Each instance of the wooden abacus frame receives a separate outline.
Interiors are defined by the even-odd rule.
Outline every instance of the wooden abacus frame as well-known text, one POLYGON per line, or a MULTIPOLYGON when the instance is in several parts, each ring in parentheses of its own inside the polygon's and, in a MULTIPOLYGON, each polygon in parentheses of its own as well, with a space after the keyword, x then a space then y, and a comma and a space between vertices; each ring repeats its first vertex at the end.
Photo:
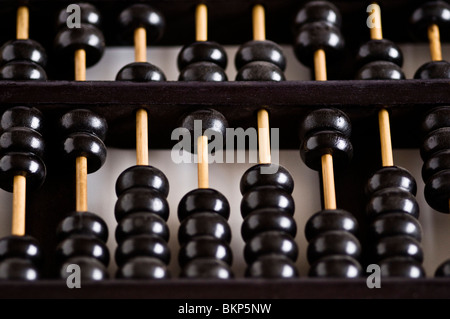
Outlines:
MULTIPOLYGON (((353 126, 353 142, 355 155, 351 165, 336 176, 336 188, 341 208, 354 212, 361 225, 365 225, 363 186, 369 174, 380 166, 369 150, 379 145, 377 122, 373 120, 381 108, 390 110, 393 141, 394 148, 418 148, 420 142, 419 123, 424 112, 433 106, 450 105, 449 80, 360 81, 351 80, 352 66, 347 73, 338 72, 345 79, 336 80, 331 69, 328 82, 290 81, 275 83, 247 82, 204 83, 172 82, 139 83, 104 81, 67 81, 50 66, 50 80, 45 82, 0 82, 0 112, 16 105, 27 105, 39 108, 47 118, 49 132, 57 128, 52 126, 62 114, 75 107, 89 108, 106 118, 109 128, 106 144, 111 147, 134 148, 135 121, 134 110, 144 107, 149 113, 149 133, 152 138, 151 149, 170 149, 174 142, 170 140, 170 132, 178 126, 178 121, 186 112, 203 107, 212 107, 222 112, 232 126, 246 128, 255 126, 255 116, 262 96, 269 112, 272 127, 280 127, 280 148, 285 149, 298 149, 300 142, 298 136, 299 121, 308 111, 317 107, 328 106, 340 108, 350 116, 353 126)), ((137 282, 111 279, 100 283, 84 284, 82 289, 68 289, 64 281, 43 280, 36 282, 0 282, 0 298, 188 298, 320 298, 450 298, 450 279, 427 278, 414 280, 394 279, 383 279, 383 289, 368 289, 364 278, 353 280, 330 280, 301 277, 290 281, 238 279, 230 281, 197 281, 178 279, 150 282, 137 282)), ((72 211, 74 203, 73 175, 59 160, 57 152, 59 142, 54 135, 48 134, 47 178, 42 188, 27 195, 27 232, 38 239, 47 252, 55 248, 55 230, 63 211, 72 211)), ((222 44, 241 44, 251 38, 251 21, 249 14, 254 1, 230 0, 209 0, 211 28, 214 40, 222 44), (233 24, 225 23, 228 17, 233 17, 233 24)), ((185 23, 193 23, 193 16, 183 17, 188 10, 193 10, 198 1, 188 0, 157 0, 149 2, 166 14, 168 31, 159 45, 187 44, 194 38, 193 29, 179 27, 185 23)), ((283 45, 293 42, 289 19, 302 3, 292 0, 266 0, 268 38, 283 45)), ((50 50, 54 32, 49 17, 59 9, 50 0, 31 0, 26 2, 32 13, 30 37, 50 50), (33 23, 40 18, 44 23, 33 23)), ((387 38, 399 43, 412 41, 409 35, 401 34, 404 29, 391 27, 408 20, 411 11, 424 1, 399 1, 378 1, 384 6, 383 23, 387 38), (398 10, 407 6, 409 10, 398 10)), ((365 22, 366 15, 356 18, 354 12, 364 13, 368 4, 360 1, 334 1, 343 13, 343 34, 349 30, 360 32, 352 35, 352 45, 356 46, 368 39, 367 30, 355 26, 365 22)), ((121 45, 114 36, 114 19, 129 1, 121 0, 91 0, 104 14, 104 31, 107 45, 121 45)), ((0 10, 0 29, 11 30, 13 12, 18 4, 14 1, 6 0, 0 10)), ((0 35, 2 44, 14 36, 6 32, 0 35)), ((50 266, 52 261, 50 256, 45 263, 50 266)), ((347 60, 342 66, 350 66, 347 60)))

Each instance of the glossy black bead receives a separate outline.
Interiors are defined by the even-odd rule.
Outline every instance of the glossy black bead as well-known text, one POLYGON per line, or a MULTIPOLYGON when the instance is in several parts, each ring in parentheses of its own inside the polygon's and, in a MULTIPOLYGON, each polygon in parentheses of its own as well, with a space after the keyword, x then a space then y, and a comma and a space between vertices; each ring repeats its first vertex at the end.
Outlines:
POLYGON ((138 187, 141 188, 150 188, 155 190, 167 197, 170 189, 169 182, 167 178, 164 173, 155 167, 147 165, 136 165, 128 168, 121 173, 117 179, 115 186, 115 192, 118 197, 124 192, 132 188, 138 187))
POLYGON ((303 161, 309 168, 319 171, 321 168, 321 157, 326 154, 332 155, 334 165, 342 167, 349 163, 353 156, 353 147, 349 138, 342 134, 336 131, 320 131, 307 135, 300 146, 300 154, 303 161))
POLYGON ((420 154, 422 159, 425 160, 430 157, 439 152, 450 149, 450 127, 442 127, 431 132, 426 136, 422 142, 420 149, 420 154))
POLYGON ((115 239, 119 244, 128 238, 133 236, 145 234, 151 235, 155 235, 160 237, 167 242, 170 236, 170 232, 168 227, 166 223, 162 218, 157 215, 151 213, 145 212, 138 212, 136 213, 132 213, 126 216, 120 220, 116 228, 115 233, 115 239))
POLYGON ((223 47, 219 44, 215 42, 211 41, 197 41, 183 47, 178 55, 177 62, 177 66, 180 71, 184 69, 189 65, 199 62, 207 62, 214 63, 222 69, 226 69, 228 63, 228 59, 227 54, 223 47))
MULTIPOLYGON (((97 27, 101 27, 102 23, 100 11, 96 7, 89 3, 84 2, 76 3, 80 10, 79 22, 83 24, 89 24, 93 25, 97 27)), ((74 11, 74 8, 65 7, 59 11, 57 18, 56 25, 57 23, 57 28, 67 26, 67 22, 73 22, 74 13, 78 13, 78 11, 74 11)))
POLYGON ((410 18, 410 23, 413 29, 412 34, 419 39, 423 40, 427 40, 427 29, 431 24, 435 24, 444 30, 448 29, 450 26, 450 4, 444 1, 428 1, 423 4, 414 11, 410 18))
POLYGON ((107 225, 105 221, 99 216, 93 213, 89 212, 78 212, 74 211, 67 215, 58 225, 56 232, 56 240, 60 242, 69 237, 73 235, 81 235, 92 236, 101 240, 106 243, 108 239, 109 233, 107 225))
POLYGON ((95 258, 91 257, 81 256, 76 256, 66 260, 59 268, 59 278, 63 279, 67 281, 68 277, 74 273, 74 271, 78 271, 78 269, 72 268, 76 265, 79 266, 79 271, 81 285, 85 282, 103 281, 110 278, 109 273, 105 265, 95 258))
POLYGON ((347 279, 358 278, 362 276, 363 272, 362 268, 358 261, 352 257, 343 255, 332 255, 321 258, 311 265, 308 274, 309 277, 327 278, 345 278, 347 279))
POLYGON ((87 157, 87 168, 88 174, 95 172, 102 167, 106 160, 107 152, 106 146, 101 139, 94 135, 89 133, 80 132, 71 134, 63 141, 63 153, 66 158, 72 162, 79 157, 87 157))
POLYGON ((0 239, 0 261, 2 261, 11 258, 20 258, 28 260, 38 267, 41 264, 43 259, 43 253, 37 240, 29 235, 19 236, 14 235, 10 235, 0 239))
POLYGON ((91 257, 96 259, 106 266, 108 266, 110 259, 110 254, 108 248, 104 242, 99 239, 94 237, 90 235, 81 235, 73 235, 67 238, 58 244, 55 254, 57 262, 61 264, 70 258, 77 257, 91 257))
POLYGON ((450 169, 450 149, 446 150, 440 151, 434 154, 425 161, 422 167, 422 180, 426 183, 430 177, 439 172, 443 170, 450 169))
POLYGON ((359 228, 358 222, 354 216, 348 212, 344 210, 340 209, 334 210, 323 210, 316 213, 310 217, 307 221, 305 225, 305 236, 308 242, 312 240, 315 237, 323 233, 331 231, 343 231, 348 232, 356 236, 358 232, 359 228))
POLYGON ((178 256, 178 261, 180 266, 183 267, 187 265, 192 260, 205 258, 219 260, 231 265, 233 260, 233 254, 231 250, 229 245, 224 241, 212 237, 206 236, 202 236, 194 238, 190 241, 181 246, 178 256))
POLYGON ((82 49, 86 51, 86 68, 95 65, 100 60, 104 53, 105 47, 105 40, 102 32, 96 27, 90 24, 81 24, 79 28, 70 28, 63 26, 61 28, 55 36, 54 45, 54 49, 59 62, 64 63, 67 67, 67 64, 74 63, 74 55, 77 50, 82 49))
POLYGON ((374 193, 380 190, 387 188, 400 188, 411 193, 411 194, 416 195, 417 191, 417 185, 415 179, 408 170, 398 166, 386 166, 379 169, 370 176, 365 186, 365 194, 369 197, 374 193))
POLYGON ((434 277, 450 277, 450 260, 446 260, 440 264, 439 265, 435 271, 434 277))
POLYGON ((259 234, 268 231, 277 231, 289 234, 293 239, 296 235, 297 231, 297 226, 296 222, 291 215, 285 212, 281 212, 276 209, 269 209, 262 209, 254 211, 247 215, 242 224, 241 229, 241 234, 244 241, 247 242, 254 237, 259 234))
POLYGON ((297 59, 304 65, 311 68, 314 68, 314 54, 317 50, 321 49, 325 51, 327 59, 327 61, 330 65, 339 60, 341 54, 344 47, 344 39, 340 31, 337 27, 325 22, 322 21, 318 22, 314 22, 305 24, 299 29, 294 41, 294 52, 297 59))
POLYGON ((134 62, 129 64, 128 64, 121 68, 118 73, 116 77, 116 81, 124 81, 145 82, 166 81, 166 77, 162 70, 156 66, 147 62, 134 62))
POLYGON ((230 213, 230 205, 228 201, 225 196, 216 190, 210 188, 206 189, 195 189, 189 192, 183 196, 178 205, 177 213, 179 221, 183 221, 187 217, 195 213, 202 212, 210 212, 215 213, 223 217, 228 220, 230 213))
POLYGON ((381 277, 399 278, 403 278, 414 279, 427 277, 425 271, 420 262, 408 257, 398 256, 384 259, 379 262, 381 277))
POLYGON ((27 189, 36 189, 42 186, 47 172, 46 167, 41 159, 34 155, 26 153, 16 153, 11 152, 0 157, 0 187, 6 191, 12 192, 13 188, 13 182, 14 176, 19 175, 25 176, 27 180, 27 189))
POLYGON ((6 110, 2 115, 0 121, 0 125, 1 129, 5 131, 12 128, 17 127, 23 127, 31 129, 36 131, 42 134, 44 130, 44 124, 43 115, 39 109, 32 107, 20 106, 16 106, 6 110))
POLYGON ((236 81, 273 81, 277 82, 286 80, 285 76, 283 72, 279 67, 274 64, 268 62, 262 61, 257 61, 255 62, 251 62, 243 66, 237 73, 236 77, 236 81))
POLYGON ((298 247, 294 239, 289 235, 285 233, 277 231, 268 231, 259 234, 255 236, 247 242, 244 248, 244 257, 247 264, 251 264, 252 263, 261 256, 265 255, 274 254, 278 254, 283 255, 295 262, 298 256, 298 247))
POLYGON ((142 234, 142 235, 133 236, 126 239, 118 245, 115 254, 115 260, 119 268, 131 259, 135 257, 142 257, 144 256, 157 258, 167 265, 170 261, 171 257, 171 253, 169 248, 167 242, 160 237, 155 235, 142 234))
POLYGON ((309 264, 313 263, 321 258, 331 255, 345 255, 350 256, 357 260, 358 260, 361 254, 361 246, 358 239, 351 233, 344 231, 337 230, 335 231, 329 231, 321 233, 317 235, 309 241, 309 244, 307 250, 307 257, 309 264))
POLYGON ((0 67, 0 80, 26 81, 34 80, 39 81, 43 81, 47 80, 47 75, 44 69, 39 65, 33 62, 23 60, 19 61, 13 61, 6 64, 0 67))
POLYGON ((190 216, 184 219, 181 223, 178 230, 178 240, 180 244, 183 244, 194 239, 199 236, 206 236, 218 239, 230 244, 231 238, 231 230, 229 225, 226 219, 219 215, 212 213, 206 212, 204 213, 197 213, 190 216))
POLYGON ((220 260, 208 258, 199 258, 191 261, 183 267, 180 273, 180 278, 197 279, 230 279, 234 278, 233 272, 230 266, 226 263, 220 260))
POLYGON ((59 126, 60 130, 63 135, 69 135, 73 133, 83 132, 88 133, 95 135, 103 141, 106 137, 108 126, 107 122, 103 116, 99 115, 88 109, 75 109, 66 113, 60 118, 59 122, 59 126))
POLYGON ((450 79, 450 63, 447 61, 432 61, 424 64, 416 71, 414 75, 414 79, 421 79, 425 80, 430 79, 450 79))
POLYGON ((409 214, 405 214, 401 212, 396 212, 379 215, 369 226, 369 233, 372 239, 375 241, 381 240, 382 238, 387 237, 401 235, 408 236, 420 242, 422 238, 422 229, 421 225, 418 220, 409 214))
POLYGON ((439 212, 446 213, 450 213, 449 208, 450 181, 450 168, 439 172, 429 178, 425 184, 424 193, 425 200, 426 200, 430 207, 439 212))
POLYGON ((306 135, 317 132, 322 131, 337 131, 347 137, 351 137, 351 121, 347 114, 341 110, 334 108, 320 108, 322 109, 317 109, 310 112, 304 117, 301 123, 299 131, 299 136, 302 141, 306 135))
POLYGON ((375 61, 367 64, 360 68, 357 73, 355 79, 360 80, 401 80, 405 79, 405 75, 401 68, 396 64, 386 61, 375 61))
POLYGON ((41 158, 45 157, 44 156, 45 148, 44 140, 41 134, 33 130, 27 128, 21 127, 15 127, 3 132, 0 136, 0 153, 5 154, 11 152, 31 153, 41 158))
POLYGON ((255 260, 252 264, 247 267, 245 273, 245 277, 251 278, 272 279, 288 279, 297 278, 299 275, 297 268, 294 262, 286 256, 277 254, 272 254, 268 255, 264 255, 255 260))
POLYGON ((121 194, 116 201, 114 211, 115 217, 118 222, 123 218, 132 213, 141 212, 145 212, 152 213, 159 216, 165 221, 167 221, 169 214, 169 205, 165 196, 158 191, 148 188, 131 188, 121 194))
POLYGON ((371 39, 371 40, 363 44, 359 49, 356 56, 356 64, 360 67, 371 62, 380 61, 385 61, 393 63, 402 68, 403 62, 403 55, 401 49, 393 42, 389 40, 385 39, 371 39))
POLYGON ((141 257, 135 257, 131 259, 124 264, 117 270, 116 274, 116 278, 125 279, 153 280, 162 279, 166 279, 171 278, 171 274, 166 264, 164 264, 161 260, 151 257, 143 256, 141 257))
POLYGON ((235 56, 235 66, 238 71, 247 64, 252 62, 261 61, 267 62, 276 65, 283 72, 286 68, 286 59, 282 49, 279 45, 272 41, 268 40, 255 40, 244 43, 240 46, 235 56))
POLYGON ((246 170, 242 177, 240 181, 240 191, 242 195, 254 188, 262 186, 273 186, 284 190, 289 193, 292 193, 294 186, 294 181, 291 175, 287 169, 280 165, 274 164, 258 164, 253 166, 246 170))
POLYGON ((305 3, 297 14, 294 21, 294 26, 298 28, 306 24, 318 21, 322 21, 339 27, 341 26, 342 18, 339 9, 332 3, 328 1, 310 1, 305 3))
POLYGON ((0 280, 30 281, 35 281, 40 279, 40 275, 39 270, 32 262, 26 259, 20 258, 9 258, 0 262, 0 280))
POLYGON ((409 236, 403 235, 399 235, 395 236, 390 236, 381 238, 376 244, 374 248, 373 254, 374 258, 378 261, 388 258, 398 256, 409 257, 419 262, 423 262, 423 251, 420 243, 413 238, 409 236))
POLYGON ((265 209, 273 209, 293 215, 295 210, 295 203, 291 194, 287 192, 282 189, 271 186, 264 186, 256 188, 250 190, 244 194, 241 200, 240 207, 242 217, 246 218, 247 215, 256 210, 265 209))
POLYGON ((385 188, 373 194, 370 200, 367 205, 366 210, 370 218, 376 218, 380 215, 385 213, 400 212, 411 215, 416 218, 420 217, 419 216, 419 206, 416 199, 414 195, 409 192, 399 188, 385 188))
POLYGON ((158 41, 162 38, 166 25, 165 17, 160 11, 155 8, 145 4, 133 4, 122 11, 118 17, 118 21, 120 29, 120 37, 128 42, 132 40, 135 29, 142 27, 146 29, 147 37, 147 42, 154 43, 158 41))
POLYGON ((191 81, 214 82, 223 82, 228 80, 227 73, 226 75, 225 70, 216 64, 211 62, 196 62, 186 66, 186 67, 181 70, 177 81, 191 81))
POLYGON ((436 107, 430 110, 425 116, 421 124, 421 130, 425 135, 437 129, 445 127, 450 127, 450 106, 439 106, 441 107, 436 107))
POLYGON ((26 60, 27 61, 33 62, 45 68, 47 61, 47 55, 45 50, 41 44, 33 40, 29 39, 14 39, 3 44, 0 48, 0 65, 14 61, 26 60))

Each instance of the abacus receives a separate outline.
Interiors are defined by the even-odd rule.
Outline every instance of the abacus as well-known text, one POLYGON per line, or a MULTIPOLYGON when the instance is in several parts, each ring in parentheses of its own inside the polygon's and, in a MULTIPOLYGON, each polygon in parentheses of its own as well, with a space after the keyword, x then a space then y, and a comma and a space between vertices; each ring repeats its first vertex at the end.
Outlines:
POLYGON ((154 298, 158 299, 265 298, 449 298, 450 250, 446 247, 450 193, 449 65, 450 9, 449 1, 305 1, 281 0, 150 1, 94 0, 85 2, 38 0, 18 1, 4 0, 1 8, 0 61, 0 177, 3 225, 0 246, 0 298, 154 298), (245 135, 243 148, 230 141, 230 133, 245 135), (370 287, 370 276, 378 276, 383 288, 370 287), (236 162, 236 151, 245 154, 246 162, 236 162), (416 50, 423 55, 411 59, 416 50))

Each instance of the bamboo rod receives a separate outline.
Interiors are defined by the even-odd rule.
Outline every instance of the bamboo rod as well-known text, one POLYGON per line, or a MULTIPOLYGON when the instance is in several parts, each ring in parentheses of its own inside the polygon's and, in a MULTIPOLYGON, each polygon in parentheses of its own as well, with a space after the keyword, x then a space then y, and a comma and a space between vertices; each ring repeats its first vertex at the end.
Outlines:
POLYGON ((13 183, 13 195, 12 218, 12 234, 15 235, 21 236, 25 235, 25 230, 26 208, 26 177, 20 175, 16 175, 18 176, 14 176, 13 183))
POLYGON ((208 159, 208 136, 199 136, 197 142, 198 169, 198 188, 209 188, 209 182, 208 159))
POLYGON ((208 36, 207 33, 207 6, 204 4, 199 4, 196 9, 196 41, 207 41, 208 36))
POLYGON ((327 209, 333 210, 337 208, 336 202, 335 187, 334 178, 333 159, 330 154, 326 154, 321 157, 322 167, 323 188, 324 202, 324 208, 327 209))
POLYGON ((80 49, 75 51, 75 81, 85 81, 86 79, 86 52, 84 49, 80 49))
POLYGON ((321 49, 318 49, 314 54, 314 61, 315 79, 318 81, 326 81, 327 79, 326 58, 325 51, 321 49))
POLYGON ((442 54, 440 37, 440 33, 439 28, 436 24, 433 24, 429 26, 428 30, 428 34, 430 49, 430 53, 432 61, 442 61, 442 54))
POLYGON ((138 62, 146 62, 147 60, 147 41, 146 37, 147 37, 146 29, 142 27, 135 29, 134 34, 135 56, 135 61, 138 62))
POLYGON ((379 40, 383 39, 382 29, 381 18, 381 10, 379 5, 375 3, 373 3, 371 7, 373 9, 370 15, 374 21, 373 25, 370 29, 371 39, 375 40, 379 40))
POLYGON ((76 211, 80 212, 88 210, 87 199, 87 157, 77 157, 76 160, 76 211))
POLYGON ((136 112, 136 159, 137 165, 149 165, 148 139, 148 115, 146 110, 141 109, 136 112))
POLYGON ((259 157, 259 164, 270 164, 271 162, 270 136, 269 115, 266 109, 262 109, 257 112, 258 131, 258 135, 259 157))
POLYGON ((266 39, 265 20, 265 11, 263 6, 259 4, 258 4, 253 7, 252 13, 253 29, 253 39, 258 41, 262 41, 266 39))
POLYGON ((380 138, 381 146, 382 164, 384 167, 389 166, 393 166, 394 164, 391 138, 390 127, 389 112, 385 109, 379 110, 379 122, 380 138))
POLYGON ((19 39, 28 39, 29 37, 29 11, 28 7, 24 6, 20 6, 17 11, 16 32, 16 38, 19 39))

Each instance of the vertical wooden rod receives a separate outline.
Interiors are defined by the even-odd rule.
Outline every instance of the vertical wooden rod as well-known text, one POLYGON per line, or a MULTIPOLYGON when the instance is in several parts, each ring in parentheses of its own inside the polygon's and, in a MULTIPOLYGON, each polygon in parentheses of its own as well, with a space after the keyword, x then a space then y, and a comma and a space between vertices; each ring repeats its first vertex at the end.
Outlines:
POLYGON ((86 52, 84 49, 80 49, 75 51, 75 81, 85 81, 86 79, 86 52))
POLYGON ((439 28, 436 24, 433 24, 429 26, 428 31, 428 35, 430 48, 430 52, 432 61, 441 61, 442 59, 442 54, 440 37, 440 33, 439 28))
POLYGON ((24 6, 20 6, 17 11, 16 30, 16 38, 20 40, 21 39, 28 39, 29 37, 29 11, 28 7, 24 6))
POLYGON ((87 157, 77 157, 76 160, 76 211, 82 212, 83 211, 87 211, 88 208, 87 201, 87 157))
POLYGON ((327 209, 333 210, 337 208, 336 202, 335 187, 334 178, 333 159, 330 154, 326 154, 321 157, 322 169, 323 188, 324 202, 324 208, 327 209))
POLYGON ((265 20, 265 11, 263 6, 259 4, 258 4, 253 7, 252 13, 253 29, 253 39, 258 41, 262 41, 266 39, 265 20))
POLYGON ((208 136, 199 136, 197 142, 198 169, 198 188, 209 188, 209 182, 208 159, 208 136))
POLYGON ((385 109, 381 109, 378 114, 379 122, 380 138, 381 148, 382 164, 384 167, 389 166, 393 166, 394 164, 391 138, 390 127, 389 112, 385 109))
POLYGON ((318 81, 326 81, 327 79, 326 58, 325 51, 321 49, 318 49, 314 54, 314 61, 315 79, 318 81))
POLYGON ((373 22, 373 27, 370 28, 371 39, 375 40, 379 40, 383 39, 382 29, 381 16, 381 10, 379 5, 375 3, 371 4, 372 12, 370 13, 370 17, 372 17, 374 24, 373 22))
POLYGON ((196 41, 207 41, 208 36, 207 31, 207 6, 204 4, 199 4, 196 8, 196 19, 195 17, 196 25, 196 41))
POLYGON ((21 236, 25 235, 25 230, 26 208, 26 177, 19 175, 14 176, 13 185, 13 195, 12 218, 12 235, 16 235, 21 236))
POLYGON ((257 112, 258 131, 258 135, 259 157, 259 164, 270 164, 271 162, 270 136, 269 115, 266 109, 262 109, 257 112))
POLYGON ((146 110, 141 109, 136 112, 136 159, 137 165, 149 165, 148 139, 148 115, 146 110))
POLYGON ((146 62, 147 60, 147 36, 146 29, 142 27, 138 27, 140 28, 135 29, 134 34, 135 57, 135 62, 146 62))

